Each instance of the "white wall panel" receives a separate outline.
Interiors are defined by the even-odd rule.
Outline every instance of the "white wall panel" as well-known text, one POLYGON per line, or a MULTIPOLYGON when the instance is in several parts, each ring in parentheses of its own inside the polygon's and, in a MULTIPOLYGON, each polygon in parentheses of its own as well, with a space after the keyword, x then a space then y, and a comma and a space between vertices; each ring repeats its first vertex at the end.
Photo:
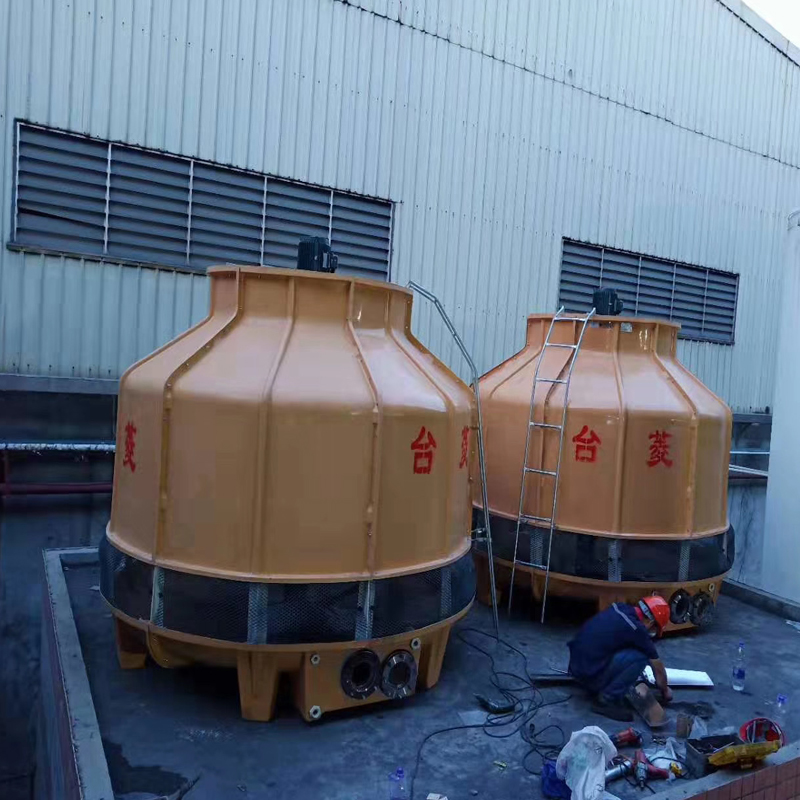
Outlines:
POLYGON ((4 372, 58 377, 117 378, 127 366, 204 318, 208 310, 208 284, 205 276, 29 253, 5 252, 3 266, 3 326, 0 332, 4 372))
MULTIPOLYGON (((775 314, 780 292, 782 223, 800 195, 800 71, 795 50, 747 14, 761 34, 733 14, 734 0, 348 0, 8 0, 0 6, 0 238, 9 240, 12 215, 13 121, 17 118, 395 200, 393 279, 402 284, 413 278, 437 292, 484 370, 521 346, 526 313, 554 309, 563 236, 739 272, 740 290, 735 346, 681 341, 681 358, 738 410, 759 409, 771 404, 775 362, 775 314)), ((202 276, 3 250, 0 254, 0 371, 24 374, 115 378, 131 363, 205 315, 208 285, 202 276)), ((420 300, 413 321, 421 338, 464 374, 459 358, 437 316, 420 300)))

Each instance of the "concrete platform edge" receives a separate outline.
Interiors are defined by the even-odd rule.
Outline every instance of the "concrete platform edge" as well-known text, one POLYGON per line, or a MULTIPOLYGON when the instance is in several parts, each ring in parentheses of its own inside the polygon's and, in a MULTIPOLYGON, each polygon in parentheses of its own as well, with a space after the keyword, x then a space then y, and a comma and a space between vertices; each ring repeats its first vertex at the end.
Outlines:
POLYGON ((800 758, 800 742, 795 742, 784 747, 779 751, 766 759, 760 769, 737 772, 721 770, 700 779, 689 781, 679 781, 666 791, 657 793, 653 797, 659 800, 687 800, 691 798, 703 797, 710 798, 717 795, 716 790, 772 770, 795 761, 800 758))
POLYGON ((97 561, 97 548, 71 548, 44 551, 44 583, 41 671, 41 700, 38 718, 35 796, 37 800, 73 800, 113 800, 114 796, 98 723, 63 570, 65 565, 97 561))
POLYGON ((755 607, 763 611, 795 621, 800 621, 800 605, 781 597, 759 589, 726 578, 722 585, 722 593, 755 607))
MULTIPOLYGON (((114 796, 97 718, 64 571, 71 566, 88 565, 98 562, 97 547, 44 550, 44 600, 42 614, 41 700, 37 748, 36 799, 44 800, 113 800, 114 796)), ((767 776, 800 759, 800 742, 787 746, 766 760, 762 769, 742 773, 721 771, 699 780, 677 782, 655 796, 660 800, 727 800, 733 796, 728 787, 758 776, 767 776)), ((753 606, 774 615, 787 616, 781 604, 768 606, 752 601, 753 606)), ((771 595, 744 587, 749 592, 765 595, 773 600, 786 602, 771 595)), ((725 594, 738 597, 726 584, 725 594)), ((742 585, 727 581, 736 589, 742 585)))

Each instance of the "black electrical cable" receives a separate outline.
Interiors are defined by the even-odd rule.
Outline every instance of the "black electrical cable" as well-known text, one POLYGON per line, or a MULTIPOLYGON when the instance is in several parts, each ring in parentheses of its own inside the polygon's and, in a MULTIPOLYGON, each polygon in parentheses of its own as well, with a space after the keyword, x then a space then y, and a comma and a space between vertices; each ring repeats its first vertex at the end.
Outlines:
POLYGON ((651 761, 664 760, 677 762, 685 766, 688 766, 687 762, 679 756, 672 756, 664 755, 662 756, 655 756, 648 759, 651 761))
POLYGON ((514 710, 507 713, 498 714, 488 713, 484 723, 448 727, 434 731, 425 736, 418 747, 410 788, 410 799, 414 799, 414 788, 421 760, 422 751, 426 743, 435 736, 451 732, 478 729, 491 738, 506 739, 519 734, 530 748, 522 760, 522 767, 530 774, 539 776, 540 772, 528 767, 528 759, 535 753, 540 759, 555 758, 566 743, 566 734, 560 726, 552 723, 537 731, 533 719, 542 708, 567 702, 573 695, 569 695, 546 702, 541 691, 535 684, 529 670, 527 656, 515 646, 487 632, 474 628, 463 628, 455 632, 456 636, 463 644, 476 650, 488 658, 490 663, 490 680, 492 685, 514 710), (524 677, 516 673, 497 669, 494 655, 464 635, 474 634, 494 640, 523 659, 524 665, 524 677), (546 741, 541 735, 551 730, 560 733, 558 740, 546 741))

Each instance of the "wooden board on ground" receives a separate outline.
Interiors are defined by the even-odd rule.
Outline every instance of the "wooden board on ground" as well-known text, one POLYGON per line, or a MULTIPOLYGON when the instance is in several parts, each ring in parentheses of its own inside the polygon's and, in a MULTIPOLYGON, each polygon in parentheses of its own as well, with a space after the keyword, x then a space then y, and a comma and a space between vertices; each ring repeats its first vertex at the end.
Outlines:
POLYGON ((660 704, 651 690, 646 683, 640 682, 630 689, 627 695, 628 700, 635 710, 642 718, 650 728, 659 728, 664 726, 667 721, 667 715, 665 710, 660 704))

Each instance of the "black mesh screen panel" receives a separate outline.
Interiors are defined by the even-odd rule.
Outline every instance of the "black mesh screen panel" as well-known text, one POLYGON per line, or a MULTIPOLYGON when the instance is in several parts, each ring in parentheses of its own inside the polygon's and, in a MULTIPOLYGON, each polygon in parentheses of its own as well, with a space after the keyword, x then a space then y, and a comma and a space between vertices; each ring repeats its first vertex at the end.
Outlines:
POLYGON ((474 597, 476 583, 474 562, 472 556, 470 554, 451 565, 451 579, 452 613, 467 607, 474 597))
POLYGON ((734 533, 732 528, 720 537, 715 537, 711 539, 703 539, 690 542, 689 580, 700 580, 713 575, 718 575, 729 570, 732 566, 735 556, 734 533))
MULTIPOLYGON (((622 561, 622 581, 672 582, 680 580, 680 555, 683 542, 679 540, 625 540, 622 561)), ((720 572, 715 572, 705 577, 717 576, 720 572)))
MULTIPOLYGON (((735 554, 733 527, 724 533, 698 539, 669 540, 653 538, 617 539, 556 530, 553 534, 550 566, 553 573, 597 580, 654 583, 695 581, 718 577, 731 569, 735 554)), ((516 549, 517 561, 544 566, 547 560, 549 530, 521 524, 516 549)), ((507 561, 513 561, 516 533, 516 521, 492 515, 491 524, 494 556, 507 561)), ((482 511, 475 509, 472 521, 476 527, 482 521, 482 511)), ((478 546, 485 551, 485 545, 478 546)))
POLYGON ((389 581, 376 581, 373 623, 373 635, 380 637, 424 627, 431 624, 431 620, 439 621, 440 614, 442 579, 442 570, 433 571, 400 577, 389 581))
POLYGON ((147 620, 165 629, 224 641, 253 644, 287 644, 345 642, 390 636, 423 628, 450 618, 469 607, 475 592, 475 575, 471 552, 445 567, 416 574, 370 581, 290 584, 245 582, 185 573, 163 568, 157 572, 157 601, 151 604, 155 569, 120 552, 104 538, 100 545, 101 591, 112 606, 133 617, 147 620))
POLYGON ((248 603, 249 583, 206 577, 164 569, 164 581, 162 601, 163 627, 205 637, 237 642, 247 642, 248 603))
POLYGON ((358 605, 358 582, 320 584, 269 584, 267 639, 270 643, 287 644, 305 641, 310 642, 325 642, 348 641, 355 639, 355 621, 358 605))
POLYGON ((129 556, 116 549, 103 537, 99 546, 99 557, 101 568, 100 590, 103 597, 113 606, 132 618, 146 620, 150 618, 153 570, 152 566, 129 556))

